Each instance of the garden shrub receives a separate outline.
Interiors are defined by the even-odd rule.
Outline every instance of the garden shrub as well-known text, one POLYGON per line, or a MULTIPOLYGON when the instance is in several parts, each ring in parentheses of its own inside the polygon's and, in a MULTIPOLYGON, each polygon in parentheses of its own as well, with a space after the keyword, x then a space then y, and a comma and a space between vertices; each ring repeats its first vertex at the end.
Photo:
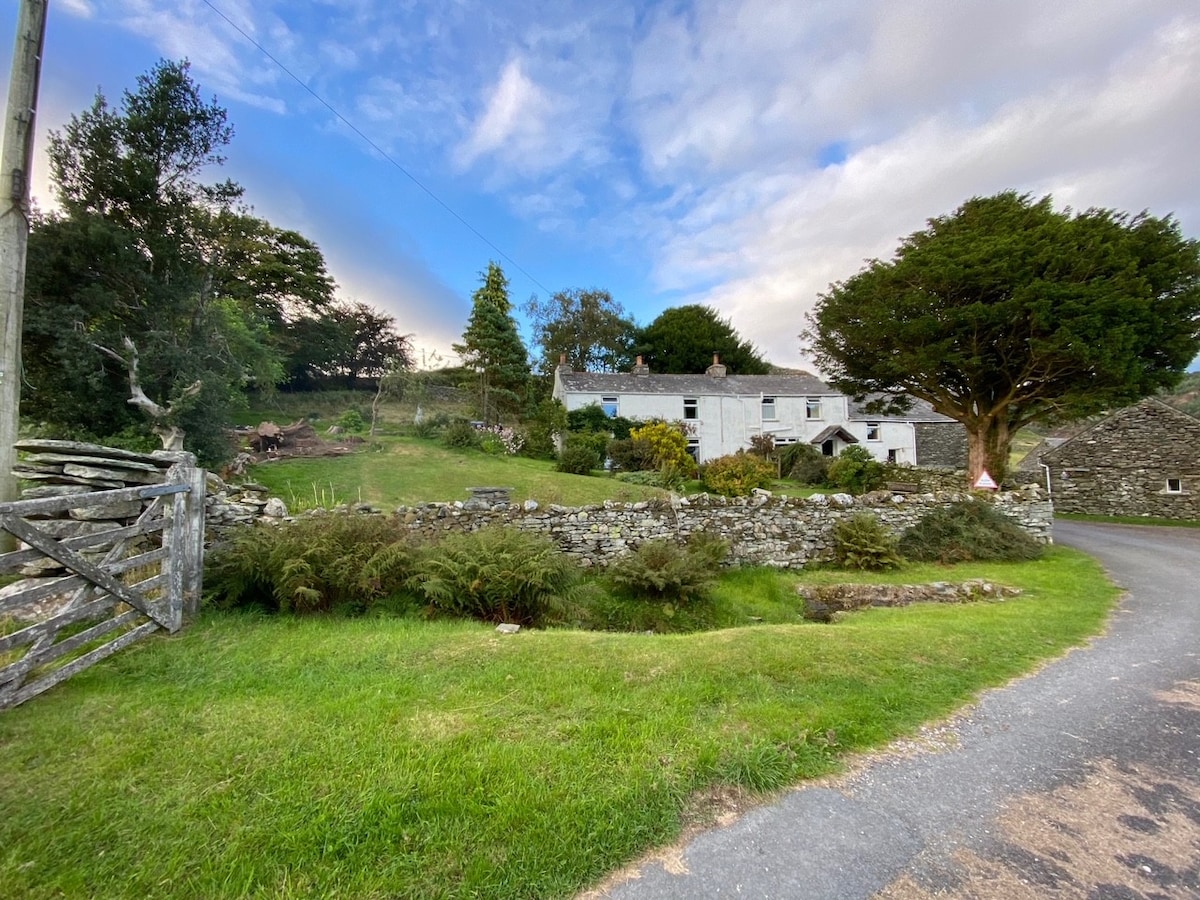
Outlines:
POLYGON ((428 602, 433 612, 494 622, 534 625, 568 601, 579 576, 578 568, 550 539, 508 527, 491 527, 477 532, 453 535, 423 551, 412 582, 428 602))
POLYGON ((619 588, 635 596, 658 602, 685 602, 705 597, 715 581, 721 564, 728 552, 728 543, 706 534, 693 535, 685 547, 667 539, 646 541, 632 553, 623 556, 609 566, 608 572, 611 579, 619 588))
POLYGON ((511 428, 497 424, 480 430, 480 449, 490 455, 516 455, 524 444, 524 435, 511 428))
POLYGON ((696 462, 688 452, 688 440, 683 424, 674 424, 661 421, 654 421, 632 429, 629 436, 635 441, 645 441, 650 445, 655 467, 660 469, 664 466, 673 466, 691 477, 696 471, 696 462))
POLYGON ((566 409, 560 401, 550 398, 538 402, 532 414, 524 423, 523 435, 524 441, 521 451, 523 456, 538 459, 554 459, 557 451, 555 436, 566 431, 568 419, 566 409))
POLYGON ((366 423, 360 410, 354 407, 350 407, 337 418, 336 425, 346 432, 360 432, 366 427, 366 423))
POLYGON ((988 502, 963 501, 929 512, 900 537, 899 550, 912 560, 934 561, 946 564, 969 561, 1021 561, 1039 559, 1045 548, 1010 518, 994 509, 988 502))
POLYGON ((443 445, 449 448, 458 449, 480 449, 482 442, 482 433, 468 421, 458 420, 449 424, 442 430, 441 439, 443 445))
POLYGON ((773 434, 760 434, 751 435, 750 442, 750 446, 747 452, 755 456, 766 458, 773 457, 776 448, 773 434))
POLYGON ((608 442, 606 452, 614 470, 621 472, 650 472, 658 469, 653 446, 646 440, 635 440, 631 438, 615 439, 608 442))
POLYGON ((380 601, 391 601, 406 593, 407 579, 412 575, 416 551, 407 532, 393 520, 375 516, 338 514, 300 519, 275 525, 249 525, 234 530, 227 539, 205 553, 205 599, 219 608, 257 607, 270 612, 304 613, 336 611, 345 614, 363 613, 380 601))
POLYGON ((702 468, 701 475, 704 486, 709 490, 727 496, 747 496, 755 489, 765 489, 771 486, 777 474, 774 464, 759 456, 740 451, 738 453, 720 457, 709 462, 702 468))
POLYGON ((780 467, 783 477, 805 485, 822 485, 827 483, 829 466, 832 460, 821 453, 819 449, 808 443, 797 443, 786 446, 780 453, 780 467))
POLYGON ((605 447, 607 443, 607 436, 597 433, 574 433, 567 436, 566 444, 559 456, 555 467, 557 471, 570 474, 589 475, 592 471, 603 467, 605 447))
POLYGON ((618 439, 628 439, 635 424, 632 420, 620 416, 610 417, 598 403, 592 403, 578 409, 566 412, 567 428, 570 432, 599 433, 618 439))
POLYGON ((858 445, 853 445, 844 449, 830 465, 828 471, 829 481, 836 486, 852 494, 861 494, 883 487, 885 467, 872 457, 869 451, 858 445))
POLYGON ((833 529, 834 545, 833 554, 835 563, 841 567, 872 571, 878 571, 900 567, 903 562, 897 544, 897 538, 874 516, 865 512, 856 514, 837 523, 833 529))

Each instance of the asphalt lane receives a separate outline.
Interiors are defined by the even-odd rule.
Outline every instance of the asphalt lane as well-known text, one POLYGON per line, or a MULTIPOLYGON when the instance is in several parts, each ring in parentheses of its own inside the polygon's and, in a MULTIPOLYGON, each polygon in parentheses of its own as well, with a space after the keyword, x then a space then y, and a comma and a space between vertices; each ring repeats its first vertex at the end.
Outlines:
POLYGON ((1127 593, 1105 634, 1033 674, 987 694, 966 714, 893 752, 878 753, 838 780, 797 788, 780 800, 641 862, 586 896, 627 900, 732 897, 770 898, 1083 897, 1105 900, 1148 898, 1200 898, 1200 529, 1112 526, 1059 521, 1054 540, 1094 555, 1127 593))

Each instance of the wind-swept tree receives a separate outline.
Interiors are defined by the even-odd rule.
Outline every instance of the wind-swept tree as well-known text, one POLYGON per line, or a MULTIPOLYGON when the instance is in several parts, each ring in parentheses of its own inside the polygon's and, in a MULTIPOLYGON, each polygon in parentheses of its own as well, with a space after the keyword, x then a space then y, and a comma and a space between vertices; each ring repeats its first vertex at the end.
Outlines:
POLYGON ((512 306, 508 296, 508 282, 500 266, 490 261, 487 271, 481 274, 483 283, 473 296, 472 310, 461 342, 453 345, 466 367, 474 370, 478 377, 479 413, 484 421, 495 422, 504 417, 517 415, 526 402, 530 378, 528 354, 512 314, 512 306))
POLYGON ((1200 348, 1200 243, 1183 237, 1175 220, 1099 209, 1055 211, 1051 199, 1008 192, 969 200, 950 215, 930 219, 927 227, 904 238, 892 260, 872 260, 865 269, 821 294, 805 335, 815 359, 834 386, 860 399, 873 398, 874 409, 903 408, 912 396, 929 401, 935 410, 961 422, 968 432, 969 472, 972 482, 986 469, 998 482, 1005 475, 1012 434, 1028 423, 1078 418, 1134 401, 1176 381, 1200 348))
POLYGON ((23 362, 29 386, 23 397, 22 412, 28 417, 104 436, 138 420, 117 398, 148 412, 165 442, 187 432, 191 447, 211 461, 227 452, 221 432, 229 405, 239 399, 247 380, 273 385, 280 373, 277 357, 267 347, 267 323, 240 298, 222 288, 224 281, 214 248, 220 244, 219 220, 242 192, 234 183, 204 181, 204 172, 223 163, 222 152, 233 136, 223 107, 203 99, 185 63, 163 61, 141 77, 115 110, 102 95, 49 139, 50 173, 63 212, 37 222, 30 237, 23 362))

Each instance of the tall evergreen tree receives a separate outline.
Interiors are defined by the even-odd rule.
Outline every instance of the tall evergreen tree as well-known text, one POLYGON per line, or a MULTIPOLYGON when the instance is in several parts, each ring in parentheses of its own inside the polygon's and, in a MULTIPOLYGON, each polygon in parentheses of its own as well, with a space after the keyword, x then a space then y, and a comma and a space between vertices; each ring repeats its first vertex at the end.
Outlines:
POLYGON ((508 295, 508 282, 499 264, 490 261, 486 273, 481 273, 483 283, 473 296, 472 310, 461 342, 453 345, 466 367, 474 369, 478 376, 479 412, 481 418, 490 422, 517 415, 524 408, 530 381, 530 368, 527 350, 519 334, 508 295))

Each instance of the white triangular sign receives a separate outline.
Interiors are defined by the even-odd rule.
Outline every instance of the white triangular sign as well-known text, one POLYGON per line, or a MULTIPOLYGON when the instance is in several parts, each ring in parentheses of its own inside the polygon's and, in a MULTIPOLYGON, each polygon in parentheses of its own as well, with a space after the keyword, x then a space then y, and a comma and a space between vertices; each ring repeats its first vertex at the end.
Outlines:
POLYGON ((983 470, 974 484, 974 488, 979 489, 990 489, 994 490, 998 488, 998 484, 986 470, 983 470))

